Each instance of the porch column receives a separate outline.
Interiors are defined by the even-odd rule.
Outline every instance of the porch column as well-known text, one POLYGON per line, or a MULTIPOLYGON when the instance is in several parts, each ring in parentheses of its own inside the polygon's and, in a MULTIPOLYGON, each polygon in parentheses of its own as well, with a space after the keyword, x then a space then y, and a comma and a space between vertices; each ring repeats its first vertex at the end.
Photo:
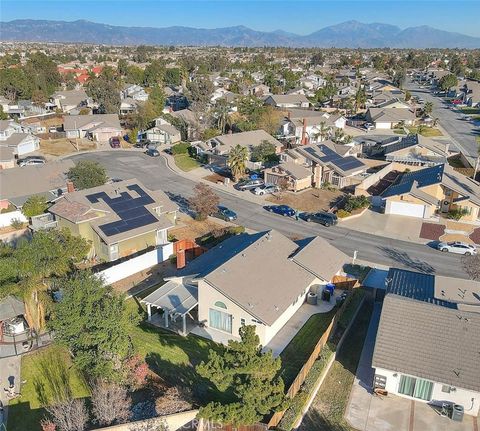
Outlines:
POLYGON ((148 315, 147 320, 150 321, 151 321, 151 304, 147 304, 147 317, 148 315))
POLYGON ((186 314, 183 314, 182 317, 183 329, 182 327, 183 331, 183 335, 186 335, 186 314))
POLYGON ((164 309, 165 326, 167 328, 169 327, 168 316, 168 310, 164 309))

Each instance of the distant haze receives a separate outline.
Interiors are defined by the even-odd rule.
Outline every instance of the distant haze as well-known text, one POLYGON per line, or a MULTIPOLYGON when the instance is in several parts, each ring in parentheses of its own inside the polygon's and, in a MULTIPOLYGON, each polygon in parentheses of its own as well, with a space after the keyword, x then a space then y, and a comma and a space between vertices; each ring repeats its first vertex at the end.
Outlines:
POLYGON ((138 45, 142 44, 153 45, 228 46, 259 47, 263 46, 362 48, 480 48, 480 38, 445 31, 426 26, 410 27, 403 30, 393 25, 378 23, 364 24, 354 20, 323 28, 308 35, 299 35, 278 30, 273 32, 256 31, 244 26, 240 26, 211 29, 205 29, 175 26, 176 27, 157 28, 114 26, 81 20, 69 22, 65 21, 35 20, 15 20, 8 22, 1 22, 2 31, 0 36, 2 41, 62 42, 67 43, 84 43, 118 45, 138 45))

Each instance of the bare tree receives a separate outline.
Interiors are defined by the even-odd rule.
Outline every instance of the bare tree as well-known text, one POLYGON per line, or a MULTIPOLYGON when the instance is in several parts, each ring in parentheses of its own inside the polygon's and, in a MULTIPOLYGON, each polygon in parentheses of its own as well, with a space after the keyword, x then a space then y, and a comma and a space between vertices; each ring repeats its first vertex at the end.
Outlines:
POLYGON ((130 417, 131 411, 131 400, 128 395, 126 389, 120 385, 99 380, 94 384, 92 392, 92 409, 95 420, 95 422, 103 426, 107 426, 116 423, 126 423, 130 417))
POLYGON ((194 190, 194 196, 189 199, 189 203, 192 208, 195 211, 197 220, 204 220, 210 215, 216 212, 219 202, 219 198, 217 194, 207 185, 203 183, 199 183, 195 185, 194 190))
POLYGON ((45 408, 52 417, 52 421, 56 426, 58 431, 85 431, 89 416, 83 399, 70 399, 58 403, 45 408))
POLYGON ((468 275, 472 280, 480 280, 480 255, 472 255, 468 256, 466 255, 462 257, 462 264, 463 268, 468 275))
POLYGON ((184 411, 189 410, 193 407, 189 401, 190 395, 187 391, 181 390, 176 387, 169 387, 161 397, 157 398, 156 403, 156 411, 159 416, 162 416, 184 411))

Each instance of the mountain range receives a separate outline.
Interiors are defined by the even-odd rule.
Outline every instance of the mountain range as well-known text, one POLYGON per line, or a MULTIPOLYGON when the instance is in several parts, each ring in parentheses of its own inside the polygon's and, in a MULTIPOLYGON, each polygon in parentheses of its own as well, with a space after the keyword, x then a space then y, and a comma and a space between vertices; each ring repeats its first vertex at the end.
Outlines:
POLYGON ((266 46, 342 48, 480 48, 480 38, 441 30, 427 26, 411 27, 403 29, 393 25, 378 23, 367 24, 356 21, 349 21, 326 27, 307 35, 299 35, 280 30, 270 32, 258 31, 242 26, 207 29, 177 26, 160 28, 115 26, 82 20, 73 21, 29 20, 16 20, 7 22, 0 22, 0 40, 7 41, 83 43, 118 45, 153 45, 228 46, 259 47, 266 46))

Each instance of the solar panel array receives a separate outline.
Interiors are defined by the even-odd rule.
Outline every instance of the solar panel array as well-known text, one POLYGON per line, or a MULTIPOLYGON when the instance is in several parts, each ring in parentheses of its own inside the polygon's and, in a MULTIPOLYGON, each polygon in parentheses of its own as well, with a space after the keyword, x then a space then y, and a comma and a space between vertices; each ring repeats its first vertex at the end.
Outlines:
POLYGON ((416 136, 412 137, 406 137, 397 142, 396 142, 389 144, 382 144, 383 153, 386 155, 399 150, 407 148, 413 146, 417 144, 417 140, 416 136))
POLYGON ((324 145, 319 145, 318 150, 312 147, 303 149, 307 152, 324 163, 330 163, 337 167, 343 171, 347 171, 358 168, 362 168, 364 165, 361 161, 352 156, 343 157, 331 149, 324 145), (323 152, 323 155, 319 154, 323 152))
POLYGON ((85 196, 92 204, 96 203, 101 199, 116 213, 120 220, 104 224, 99 227, 106 236, 111 236, 154 223, 158 220, 145 206, 155 202, 138 184, 128 185, 127 189, 131 191, 135 191, 140 197, 133 197, 127 192, 121 192, 118 196, 113 198, 108 196, 106 192, 101 192, 85 196))

